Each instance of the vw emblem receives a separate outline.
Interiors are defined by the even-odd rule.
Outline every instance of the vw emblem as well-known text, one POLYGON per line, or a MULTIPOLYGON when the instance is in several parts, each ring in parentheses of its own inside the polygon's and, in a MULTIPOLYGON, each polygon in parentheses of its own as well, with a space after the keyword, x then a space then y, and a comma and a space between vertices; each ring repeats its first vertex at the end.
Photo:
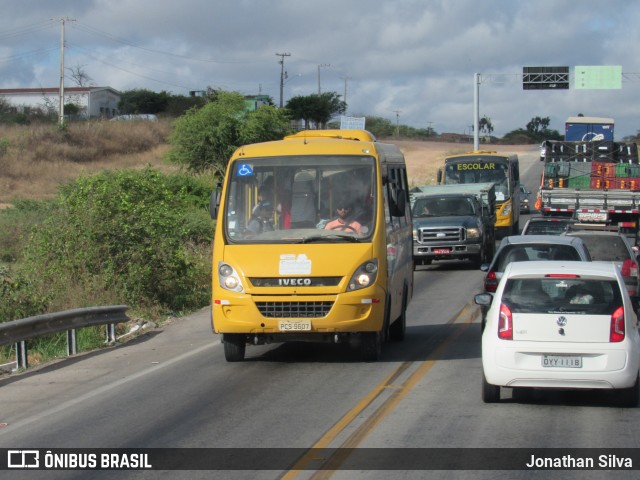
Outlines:
POLYGON ((567 318, 563 316, 559 316, 557 320, 557 325, 561 327, 562 327, 566 326, 567 322, 567 318))

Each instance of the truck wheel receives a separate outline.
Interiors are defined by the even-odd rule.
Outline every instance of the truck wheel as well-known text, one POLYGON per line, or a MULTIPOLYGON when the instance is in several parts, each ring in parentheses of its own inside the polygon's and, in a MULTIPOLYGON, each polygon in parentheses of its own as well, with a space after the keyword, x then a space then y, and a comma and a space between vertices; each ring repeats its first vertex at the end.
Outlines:
POLYGON ((382 345, 382 336, 381 332, 361 332, 360 354, 363 361, 370 362, 374 362, 378 361, 381 355, 382 345))
POLYGON ((223 341, 225 358, 227 362, 236 362, 243 361, 245 356, 246 342, 245 335, 241 334, 223 334, 223 341))

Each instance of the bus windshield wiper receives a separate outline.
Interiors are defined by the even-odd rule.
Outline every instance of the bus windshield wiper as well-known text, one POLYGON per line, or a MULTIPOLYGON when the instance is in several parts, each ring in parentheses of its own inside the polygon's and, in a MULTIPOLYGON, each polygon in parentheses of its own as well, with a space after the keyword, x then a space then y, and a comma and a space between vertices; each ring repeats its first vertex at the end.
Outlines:
POLYGON ((359 239, 351 235, 343 234, 332 234, 328 235, 316 235, 305 237, 295 243, 310 243, 320 241, 329 240, 329 241, 338 239, 343 240, 354 243, 359 243, 360 241, 359 239))

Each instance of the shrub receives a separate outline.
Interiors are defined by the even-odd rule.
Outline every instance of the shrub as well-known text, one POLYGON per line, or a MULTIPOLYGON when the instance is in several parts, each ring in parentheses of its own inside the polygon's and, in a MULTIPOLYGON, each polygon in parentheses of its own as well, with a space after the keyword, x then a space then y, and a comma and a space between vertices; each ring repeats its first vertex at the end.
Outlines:
MULTIPOLYGON (((35 228, 25 249, 24 270, 30 279, 38 279, 40 291, 50 292, 58 309, 65 308, 64 299, 72 292, 84 291, 89 305, 99 298, 116 299, 142 310, 162 309, 177 312, 199 308, 208 304, 210 276, 209 251, 213 230, 206 208, 211 186, 191 176, 167 176, 148 168, 142 171, 114 171, 76 180, 61 189, 58 208, 43 225, 35 228)), ((76 301, 73 307, 83 307, 76 301)))

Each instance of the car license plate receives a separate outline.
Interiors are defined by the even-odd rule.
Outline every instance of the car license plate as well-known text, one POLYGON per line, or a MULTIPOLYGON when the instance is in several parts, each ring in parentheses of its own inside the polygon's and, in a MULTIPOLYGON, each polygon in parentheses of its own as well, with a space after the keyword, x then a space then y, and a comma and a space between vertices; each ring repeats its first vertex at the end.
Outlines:
POLYGON ((603 222, 607 221, 608 217, 607 212, 578 212, 577 217, 579 221, 592 222, 603 222))
POLYGON ((542 355, 542 366, 546 367, 555 368, 553 367, 562 368, 582 368, 582 357, 578 356, 558 355, 542 355))
POLYGON ((451 248, 434 248, 433 251, 434 254, 450 254, 451 252, 451 248))
POLYGON ((296 321, 284 320, 279 320, 279 331, 311 331, 311 321, 309 320, 296 321))

